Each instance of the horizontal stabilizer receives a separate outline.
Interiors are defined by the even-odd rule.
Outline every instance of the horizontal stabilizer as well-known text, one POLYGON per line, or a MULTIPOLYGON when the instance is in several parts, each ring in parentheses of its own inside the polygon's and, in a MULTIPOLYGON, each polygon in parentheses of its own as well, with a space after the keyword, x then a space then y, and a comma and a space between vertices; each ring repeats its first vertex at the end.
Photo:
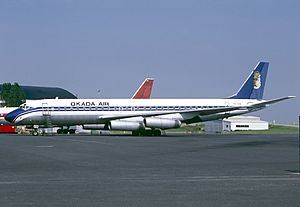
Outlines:
POLYGON ((257 108, 266 107, 268 105, 283 101, 289 99, 297 97, 295 96, 286 96, 288 97, 283 97, 279 98, 266 101, 256 104, 252 105, 251 108, 257 108))

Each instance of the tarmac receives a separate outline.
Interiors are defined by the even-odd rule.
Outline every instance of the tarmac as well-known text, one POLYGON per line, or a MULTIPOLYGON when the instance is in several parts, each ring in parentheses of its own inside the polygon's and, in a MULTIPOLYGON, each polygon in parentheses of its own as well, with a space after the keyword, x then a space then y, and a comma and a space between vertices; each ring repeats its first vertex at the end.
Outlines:
POLYGON ((262 206, 267 207, 298 206, 300 202, 300 174, 293 173, 298 170, 298 135, 204 135, 148 137, 113 136, 35 136, 10 135, 0 134, 0 206, 115 206, 189 206, 262 206))

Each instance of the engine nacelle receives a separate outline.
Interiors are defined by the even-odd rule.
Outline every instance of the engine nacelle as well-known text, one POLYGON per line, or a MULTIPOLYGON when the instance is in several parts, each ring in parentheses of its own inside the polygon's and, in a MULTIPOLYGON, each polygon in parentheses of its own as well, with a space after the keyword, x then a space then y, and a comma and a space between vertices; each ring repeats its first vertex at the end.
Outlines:
POLYGON ((181 126, 181 122, 180 120, 176 120, 160 118, 145 118, 144 121, 146 127, 153 128, 165 129, 178 128, 181 126))
POLYGON ((138 130, 145 129, 145 127, 144 123, 140 122, 126 121, 122 121, 112 120, 114 121, 110 121, 109 128, 109 129, 113 130, 117 130, 132 131, 138 130))
POLYGON ((106 124, 84 124, 86 125, 82 125, 83 129, 88 130, 101 130, 106 129, 108 128, 104 125, 106 124))

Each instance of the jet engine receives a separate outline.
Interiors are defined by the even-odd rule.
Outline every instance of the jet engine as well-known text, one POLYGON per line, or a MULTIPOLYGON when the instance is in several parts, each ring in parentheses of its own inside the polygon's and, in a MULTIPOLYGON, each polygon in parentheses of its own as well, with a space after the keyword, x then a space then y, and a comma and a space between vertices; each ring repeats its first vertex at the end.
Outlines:
POLYGON ((153 128, 165 129, 178 128, 181 126, 181 122, 180 120, 176 120, 160 118, 156 118, 148 117, 150 118, 145 118, 144 121, 146 127, 153 128))
POLYGON ((86 124, 82 125, 83 129, 88 130, 102 130, 107 129, 107 126, 104 124, 86 124))
POLYGON ((114 121, 110 121, 109 125, 109 129, 114 130, 121 130, 132 131, 145 129, 145 127, 144 123, 140 122, 126 121, 112 120, 114 121))

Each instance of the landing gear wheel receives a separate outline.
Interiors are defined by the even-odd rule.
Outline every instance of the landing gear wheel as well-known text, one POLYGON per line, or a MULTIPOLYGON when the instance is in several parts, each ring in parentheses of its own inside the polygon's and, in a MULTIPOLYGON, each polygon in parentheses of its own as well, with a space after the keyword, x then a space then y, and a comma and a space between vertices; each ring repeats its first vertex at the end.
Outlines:
POLYGON ((140 131, 132 131, 132 135, 135 136, 161 136, 161 131, 159 130, 142 130, 140 131))
POLYGON ((75 129, 70 129, 69 132, 69 134, 75 134, 75 129))
POLYGON ((63 132, 63 130, 61 129, 57 129, 57 134, 62 134, 63 132))
POLYGON ((35 129, 32 133, 33 136, 38 136, 38 131, 36 130, 35 129))
POLYGON ((153 130, 152 132, 152 136, 161 136, 161 131, 159 130, 153 130))
POLYGON ((63 129, 63 134, 68 134, 69 132, 69 130, 67 129, 63 129))

